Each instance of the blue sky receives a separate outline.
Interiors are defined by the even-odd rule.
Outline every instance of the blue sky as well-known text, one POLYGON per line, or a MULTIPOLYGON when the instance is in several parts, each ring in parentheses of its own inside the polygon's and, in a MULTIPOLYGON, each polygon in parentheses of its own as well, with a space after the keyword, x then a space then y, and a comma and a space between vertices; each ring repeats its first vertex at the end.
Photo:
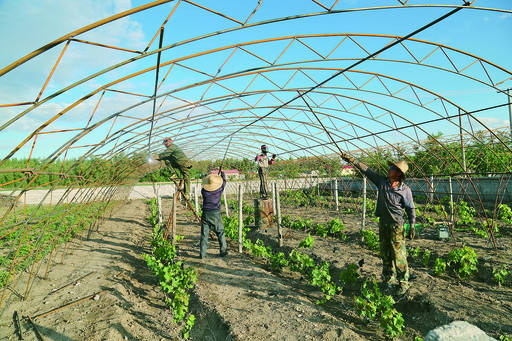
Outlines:
MULTIPOLYGON (((72 1, 5 1, 0 1, 0 34, 3 52, 0 56, 0 68, 53 40, 85 25, 147 2, 123 0, 95 1, 90 0, 72 1)), ((301 19, 256 26, 216 36, 165 51, 162 55, 162 62, 197 52, 232 44, 291 35, 335 33, 356 33, 405 35, 447 12, 450 8, 404 8, 392 10, 376 10, 313 16, 301 19)), ((512 16, 508 13, 464 9, 441 23, 419 34, 414 38, 440 43, 478 56, 510 70, 512 47, 512 16)), ((372 72, 406 80, 437 93, 456 103, 468 111, 505 102, 507 98, 488 86, 441 71, 409 64, 384 61, 369 61, 357 67, 357 71, 372 72)), ((154 65, 156 55, 129 64, 81 85, 37 108, 0 133, 0 144, 3 157, 38 126, 85 94, 117 78, 154 65)), ((81 35, 80 39, 140 50, 144 48, 175 5, 175 1, 122 19, 81 35)), ((42 98, 88 75, 132 57, 131 53, 71 43, 42 98)), ((0 104, 34 100, 61 50, 62 45, 24 64, 0 78, 0 104)), ((233 22, 186 3, 181 3, 166 27, 163 46, 187 39, 238 26, 233 22)), ((399 125, 427 120, 432 114, 413 105, 367 92, 345 90, 345 105, 356 104, 350 97, 375 103, 379 107, 398 113, 405 118, 399 125)), ((266 1, 251 19, 250 23, 286 16, 323 11, 321 7, 308 0, 298 1, 266 1)), ((205 140, 224 135, 227 130, 221 127, 210 131, 205 124, 191 124, 179 131, 189 155, 209 146, 205 140), (193 138, 196 131, 205 132, 193 138)), ((51 124, 45 131, 84 127, 99 98, 97 94, 51 124)), ((296 148, 287 134, 269 140, 262 135, 269 133, 259 125, 247 129, 236 141, 234 145, 257 144, 268 141, 282 152, 296 148)), ((142 98, 109 92, 105 95, 91 124, 139 102, 142 98)), ((252 12, 258 1, 198 1, 201 4, 242 21, 252 12)), ((39 135, 33 156, 46 157, 77 133, 73 132, 39 135)), ((183 62, 185 66, 196 67, 214 75, 232 51, 227 50, 183 62)), ((154 84, 154 71, 116 85, 114 89, 151 95, 154 84)), ((177 66, 162 88, 162 93, 203 80, 201 76, 177 66)), ((221 71, 220 75, 263 65, 260 61, 237 51, 221 71)), ((92 144, 106 136, 111 128, 115 131, 130 123, 130 119, 119 118, 114 124, 109 120, 80 141, 80 145, 92 144)), ((490 128, 508 126, 508 113, 506 107, 477 115, 490 128)), ((288 42, 284 40, 246 47, 264 58, 275 58, 288 42)), ((282 58, 281 62, 293 62, 313 58, 315 54, 295 42, 282 58)), ((361 1, 341 1, 334 9, 395 5, 397 0, 361 1)), ((341 59, 363 57, 362 49, 348 41, 332 55, 341 59)), ((345 120, 356 123, 358 134, 385 129, 383 125, 348 115, 345 120)), ((339 38, 311 38, 303 40, 321 52, 330 51, 339 42, 339 38)), ((328 139, 319 131, 312 131, 299 123, 289 123, 293 131, 314 137, 310 141, 298 139, 304 145, 328 139)), ((372 53, 391 41, 384 38, 362 38, 356 40, 372 53)), ((477 0, 474 5, 512 10, 512 2, 507 0, 477 0)), ((303 67, 336 68, 350 66, 350 60, 336 60, 330 62, 299 64, 303 67)), ((456 126, 444 123, 428 125, 428 132, 442 131, 446 136, 457 132, 456 126)), ((382 58, 408 60, 407 52, 398 46, 382 54, 382 58)), ((127 110, 127 115, 145 117, 152 111, 152 102, 127 110)), ((181 98, 193 101, 199 98, 207 86, 179 92, 181 98)), ((410 43, 408 47, 418 56, 426 56, 433 48, 424 44, 410 43)), ((457 67, 463 67, 471 61, 469 57, 452 52, 447 52, 457 67)), ((266 106, 254 112, 263 115, 280 102, 266 97, 258 103, 266 106)), ((245 76, 222 83, 236 89, 245 87, 251 77, 245 76)), ((20 112, 20 107, 0 109, 0 124, 20 112)), ((268 73, 276 83, 284 84, 290 76, 290 71, 268 73)), ((429 58, 433 65, 444 66, 449 65, 440 50, 429 58)), ((341 137, 348 137, 347 127, 338 121, 329 126, 341 137)), ((308 74, 318 82, 326 78, 334 71, 312 70, 308 74)), ((304 75, 294 80, 297 86, 306 87, 315 84, 304 75)), ((363 73, 350 73, 351 79, 362 84, 370 77, 363 73)), ((225 141, 211 155, 199 154, 199 158, 222 156, 225 149, 225 141)), ((176 99, 168 99, 163 107, 169 110, 184 103, 176 99)), ((14 156, 19 158, 26 157, 32 145, 32 140, 14 156)), ((291 110, 287 115, 297 121, 312 119, 305 113, 294 115, 291 110)), ((207 91, 209 96, 222 96, 227 91, 213 87, 207 91)), ((260 78, 252 84, 254 90, 266 88, 265 80, 260 78)), ((395 133, 386 135, 386 141, 401 141, 404 137, 395 133)), ((344 87, 347 80, 340 77, 327 85, 344 87)), ((474 64, 466 73, 478 77, 482 74, 474 64)), ((292 98, 295 94, 284 92, 278 96, 281 101, 292 98)), ((80 156, 87 148, 69 151, 69 156, 80 156)), ((326 106, 325 114, 339 115, 332 106, 326 106)), ((207 108, 194 108, 192 115, 207 113, 207 108)), ((379 91, 377 82, 370 82, 366 89, 379 91)), ((497 79, 505 78, 500 71, 488 70, 497 79)), ((262 125, 280 125, 269 117, 262 125)), ((463 1, 438 0, 443 4, 459 4, 463 1)), ((309 99, 315 102, 322 100, 322 95, 315 95, 309 99)), ((501 88, 512 87, 511 80, 502 83, 501 88)), ((411 5, 433 2, 410 0, 411 5)), ((160 80, 169 68, 162 67, 160 80)), ((187 111, 172 117, 184 118, 187 111)), ((246 100, 251 103, 257 102, 255 96, 246 100)), ((399 88, 391 79, 387 85, 399 88)), ((158 121, 172 124, 171 118, 158 121)), ((425 101, 431 95, 420 94, 425 101)), ((382 110, 375 107, 375 114, 382 110)), ((327 5, 334 1, 323 1, 327 5)))

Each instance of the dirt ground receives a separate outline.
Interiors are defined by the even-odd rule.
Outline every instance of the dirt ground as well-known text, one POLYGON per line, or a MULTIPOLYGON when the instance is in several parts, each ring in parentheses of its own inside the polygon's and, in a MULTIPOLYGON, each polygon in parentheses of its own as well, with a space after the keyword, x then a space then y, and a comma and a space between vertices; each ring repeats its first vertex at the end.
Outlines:
MULTIPOLYGON (((45 340, 179 340, 179 334, 155 277, 148 269, 140 254, 150 251, 151 228, 145 218, 148 214, 147 203, 140 200, 128 202, 113 211, 89 240, 85 239, 63 258, 63 263, 52 267, 46 280, 36 279, 28 300, 22 301, 13 294, 0 311, 0 340, 18 340, 13 321, 14 310, 22 316, 35 316, 83 298, 90 298, 33 320, 45 340), (87 276, 75 283, 76 279, 87 276)), ((196 323, 191 333, 192 340, 376 340, 385 338, 376 322, 367 322, 354 311, 354 296, 359 288, 347 289, 325 305, 314 304, 321 294, 296 274, 288 271, 274 273, 261 261, 245 253, 239 255, 236 244, 230 243, 228 258, 219 258, 217 240, 210 240, 207 259, 199 259, 199 226, 180 204, 177 231, 186 237, 180 243, 180 256, 199 273, 190 306, 196 317, 196 323)), ((410 260, 411 271, 416 275, 409 293, 398 302, 397 307, 404 315, 406 330, 402 340, 413 340, 415 336, 424 336, 431 329, 454 320, 465 320, 476 325, 495 338, 512 334, 512 293, 510 280, 501 288, 490 280, 489 268, 496 263, 511 264, 511 237, 509 229, 499 241, 500 253, 496 256, 489 242, 467 235, 456 236, 477 250, 483 270, 469 281, 461 281, 450 275, 436 276, 419 261, 410 260)), ((366 248, 359 241, 359 215, 342 216, 347 228, 347 241, 316 237, 311 253, 318 260, 330 261, 335 279, 344 265, 364 259, 364 264, 360 271, 362 276, 380 276, 381 262, 377 255, 366 248)), ((453 247, 453 242, 437 241, 433 231, 425 231, 416 239, 408 242, 408 247, 429 248, 436 255, 446 255, 453 247)), ((338 216, 335 211, 317 208, 298 209, 284 208, 282 213, 322 222, 338 216)), ((303 231, 285 230, 285 251, 292 250, 306 235, 303 231)), ((251 231, 250 238, 259 238, 276 248, 276 229, 251 231)), ((22 321, 23 340, 37 340, 34 331, 27 322, 22 321)), ((169 203, 164 201, 164 215, 168 214, 169 203)))

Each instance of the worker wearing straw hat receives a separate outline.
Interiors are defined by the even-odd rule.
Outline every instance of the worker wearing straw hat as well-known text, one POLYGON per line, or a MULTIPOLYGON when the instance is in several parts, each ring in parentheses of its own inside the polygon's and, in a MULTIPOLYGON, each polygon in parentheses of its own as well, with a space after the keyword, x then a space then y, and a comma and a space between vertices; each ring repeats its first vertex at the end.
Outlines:
POLYGON ((379 218, 379 235, 380 251, 383 264, 383 270, 382 272, 383 280, 388 288, 397 287, 399 294, 405 294, 409 287, 409 273, 405 241, 403 211, 406 211, 412 231, 415 221, 415 206, 410 188, 403 182, 408 169, 407 161, 391 162, 388 163, 389 166, 387 176, 380 175, 372 170, 366 165, 357 161, 349 154, 342 152, 341 158, 355 166, 377 186, 378 190, 378 195, 375 215, 379 218))
POLYGON ((226 184, 226 180, 224 172, 220 171, 220 175, 216 174, 210 174, 202 179, 202 188, 201 192, 203 199, 201 223, 200 256, 201 260, 207 257, 207 249, 208 237, 210 229, 214 231, 218 238, 220 251, 220 256, 223 257, 228 254, 226 241, 224 233, 224 228, 220 211, 220 204, 221 196, 226 184))

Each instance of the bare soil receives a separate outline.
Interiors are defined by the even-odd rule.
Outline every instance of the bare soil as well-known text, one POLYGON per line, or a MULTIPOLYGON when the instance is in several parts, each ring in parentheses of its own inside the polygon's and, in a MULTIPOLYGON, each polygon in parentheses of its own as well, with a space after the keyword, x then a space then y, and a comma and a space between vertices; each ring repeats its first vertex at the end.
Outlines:
MULTIPOLYGON (((114 211, 91 237, 68 249, 62 263, 51 267, 47 279, 37 278, 27 300, 23 301, 13 294, 0 310, 0 340, 17 340, 12 313, 33 317, 82 298, 90 298, 33 320, 46 340, 179 340, 179 328, 173 323, 170 310, 165 306, 164 297, 154 276, 148 269, 140 254, 150 252, 151 227, 145 218, 148 214, 147 203, 140 200, 128 202, 114 211), (92 273, 76 283, 76 279, 92 273), (66 288, 54 291, 70 283, 66 288)), ((196 316, 196 324, 191 334, 192 340, 376 340, 385 338, 377 323, 362 319, 354 310, 354 295, 358 294, 360 283, 346 290, 323 306, 315 304, 320 292, 306 283, 299 275, 285 270, 279 273, 272 272, 264 262, 245 253, 239 254, 237 245, 229 242, 229 256, 220 258, 217 240, 209 240, 208 259, 199 259, 199 226, 191 214, 179 205, 177 233, 186 236, 180 243, 180 256, 198 271, 198 281, 191 300, 191 310, 196 316)), ((502 228, 503 236, 497 241, 501 251, 497 256, 489 242, 466 233, 456 233, 458 247, 463 242, 475 249, 479 256, 479 273, 465 282, 450 274, 434 276, 431 267, 425 267, 420 260, 410 259, 410 267, 416 278, 412 280, 409 293, 398 300, 397 307, 404 315, 406 330, 402 340, 413 340, 415 336, 424 336, 431 329, 454 320, 465 320, 476 325, 495 338, 512 334, 512 292, 510 278, 501 288, 491 280, 491 269, 498 264, 511 264, 511 233, 509 228, 502 228)), ((329 261, 335 279, 347 263, 357 263, 364 258, 364 264, 360 270, 362 276, 375 276, 380 280, 381 262, 378 256, 360 243, 360 214, 341 216, 346 226, 347 241, 316 237, 311 254, 318 260, 329 261)), ((432 260, 438 255, 445 256, 454 246, 452 241, 438 241, 434 232, 427 230, 414 240, 406 242, 408 247, 432 250, 432 260)), ((294 217, 311 218, 316 222, 324 222, 338 216, 338 212, 323 208, 284 208, 283 213, 294 217)), ((285 229, 285 245, 281 250, 287 252, 305 238, 306 232, 285 229)), ((276 228, 249 232, 252 239, 260 238, 277 250, 276 228)), ((21 320, 23 340, 37 340, 33 329, 28 322, 21 320)), ((169 203, 164 201, 164 216, 168 216, 169 203)), ((371 221, 369 225, 376 231, 376 225, 371 221)))

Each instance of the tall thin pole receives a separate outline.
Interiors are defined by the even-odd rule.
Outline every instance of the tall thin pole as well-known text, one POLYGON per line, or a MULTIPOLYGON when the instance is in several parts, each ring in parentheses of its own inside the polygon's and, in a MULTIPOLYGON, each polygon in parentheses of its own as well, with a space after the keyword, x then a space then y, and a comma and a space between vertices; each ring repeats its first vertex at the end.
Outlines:
POLYGON ((242 253, 243 240, 242 237, 242 221, 243 217, 242 213, 243 201, 243 188, 241 184, 239 184, 238 189, 238 205, 239 203, 238 212, 238 219, 239 223, 238 228, 238 247, 239 253, 242 253))
MULTIPOLYGON (((158 86, 159 73, 160 63, 161 51, 159 51, 157 55, 157 64, 156 69, 155 84, 153 96, 153 109, 152 113, 151 124, 148 141, 148 153, 151 153, 151 142, 152 132, 154 124, 154 120, 156 104, 156 97, 158 86)), ((160 33, 159 44, 159 50, 160 48, 161 50, 163 41, 164 27, 161 27, 160 33)))
POLYGON ((450 222, 452 225, 453 227, 454 219, 454 211, 453 196, 452 177, 448 177, 449 183, 449 187, 450 205, 450 222))
POLYGON ((177 202, 177 198, 178 192, 176 192, 173 197, 172 206, 172 223, 171 227, 172 227, 171 233, 172 239, 171 238, 173 246, 174 245, 176 241, 176 214, 177 202))
POLYGON ((275 181, 271 183, 272 197, 272 212, 275 213, 276 207, 276 200, 275 185, 275 181))
POLYGON ((338 181, 336 178, 334 181, 334 193, 335 205, 336 211, 339 211, 339 207, 338 188, 338 181))
POLYGON ((223 191, 223 196, 225 207, 225 213, 228 218, 229 216, 228 205, 226 191, 223 191))
POLYGON ((460 108, 458 109, 459 115, 459 122, 460 136, 460 140, 462 155, 462 161, 463 171, 466 172, 466 162, 465 149, 463 135, 462 115, 462 112, 460 108))
POLYGON ((280 197, 279 192, 277 187, 277 183, 274 182, 275 189, 276 203, 277 222, 278 230, 278 235, 279 247, 282 247, 284 243, 283 242, 283 236, 281 222, 281 214, 280 201, 280 197))
POLYGON ((509 123, 511 138, 512 140, 512 108, 511 97, 510 92, 511 88, 509 88, 505 91, 507 91, 508 103, 509 119, 509 123))
POLYGON ((362 208, 362 212, 361 227, 361 231, 365 229, 365 225, 366 207, 367 187, 367 178, 365 177, 363 177, 363 189, 362 208))
POLYGON ((195 211, 198 212, 199 212, 199 185, 196 185, 194 188, 194 193, 195 211))

